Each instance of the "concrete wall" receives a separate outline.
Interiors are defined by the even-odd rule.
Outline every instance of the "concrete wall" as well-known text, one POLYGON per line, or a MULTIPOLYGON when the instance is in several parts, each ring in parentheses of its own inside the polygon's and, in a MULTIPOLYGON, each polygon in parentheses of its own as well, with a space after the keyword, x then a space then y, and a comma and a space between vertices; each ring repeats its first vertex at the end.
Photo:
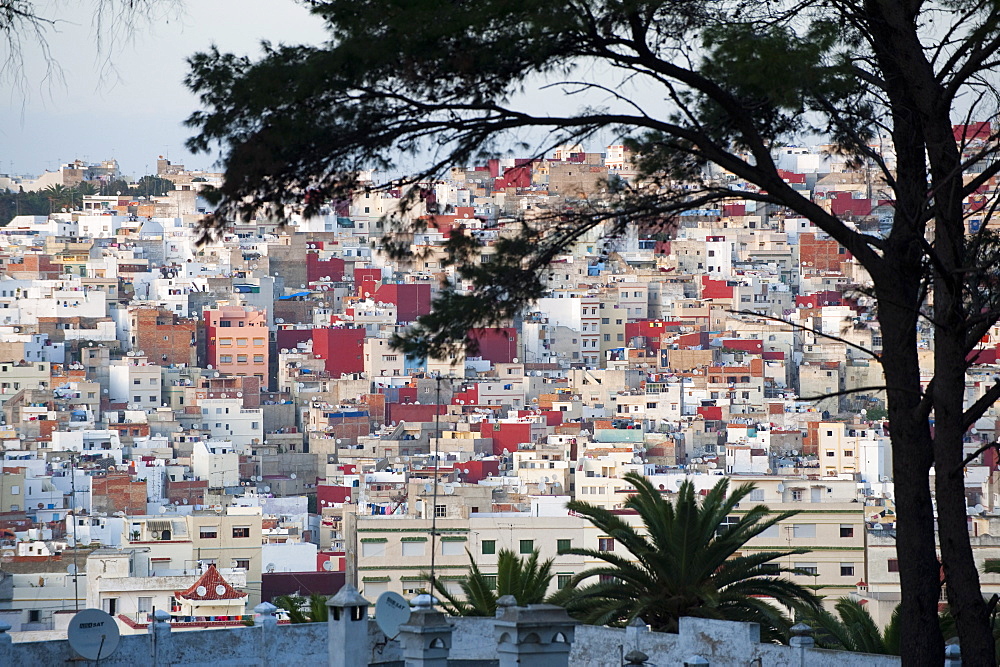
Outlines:
MULTIPOLYGON (((770 667, 798 667, 806 665, 837 665, 841 667, 898 667, 900 658, 760 643, 757 625, 703 619, 683 618, 678 635, 649 632, 641 628, 624 629, 579 625, 568 663, 574 667, 603 667, 620 663, 622 654, 637 649, 647 654, 652 665, 679 665, 696 655, 706 659, 712 667, 747 665, 757 660, 770 667)), ((168 633, 154 652, 151 635, 123 636, 116 653, 100 662, 108 667, 142 664, 157 665, 182 664, 197 667, 285 664, 324 664, 327 660, 327 624, 296 624, 269 628, 264 626, 168 633)), ((492 618, 449 618, 454 625, 450 659, 457 661, 493 661, 497 659, 497 647, 492 618)), ((73 653, 66 641, 40 641, 6 644, 0 638, 0 664, 61 664, 73 658, 73 653)), ((399 641, 387 641, 371 620, 367 639, 371 664, 397 662, 401 656, 399 641)), ((17 633, 16 638, 24 638, 32 633, 17 633)))
MULTIPOLYGON (((141 665, 184 665, 191 667, 233 666, 287 664, 325 664, 327 660, 327 629, 325 624, 300 624, 279 626, 273 629, 262 626, 172 633, 154 649, 151 634, 122 636, 115 654, 101 660, 101 664, 107 667, 141 665)), ((41 641, 0 645, 0 664, 10 665, 19 664, 53 665, 66 663, 76 656, 67 641, 41 641)))

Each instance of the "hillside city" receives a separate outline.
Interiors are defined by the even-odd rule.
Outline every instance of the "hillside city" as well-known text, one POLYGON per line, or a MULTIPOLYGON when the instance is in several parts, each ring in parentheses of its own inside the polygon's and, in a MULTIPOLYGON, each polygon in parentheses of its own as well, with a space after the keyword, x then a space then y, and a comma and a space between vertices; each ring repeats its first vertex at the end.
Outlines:
MULTIPOLYGON (((58 636, 78 608, 100 608, 114 616, 124 634, 146 633, 153 610, 168 610, 175 630, 239 626, 257 604, 285 594, 333 594, 349 581, 370 601, 389 590, 411 597, 428 589, 429 568, 454 592, 472 557, 491 576, 501 549, 554 559, 553 591, 596 562, 564 551, 581 547, 614 552, 616 541, 565 507, 571 499, 619 511, 633 488, 622 477, 637 471, 669 497, 687 479, 704 495, 722 476, 757 486, 730 522, 755 504, 799 513, 753 538, 746 549, 807 548, 779 564, 801 571, 792 578, 830 600, 853 596, 884 626, 900 599, 891 453, 882 370, 873 357, 883 345, 865 270, 841 246, 805 219, 750 199, 682 213, 670 233, 634 227, 608 241, 599 227, 580 238, 548 269, 546 295, 506 326, 470 330, 474 351, 447 359, 412 359, 390 346, 390 338, 427 313, 443 284, 469 288, 445 261, 444 243, 457 228, 480 241, 480 262, 491 262, 497 242, 525 220, 601 194, 611 179, 637 176, 626 146, 612 145, 597 153, 566 145, 540 160, 505 158, 450 170, 406 216, 423 226, 408 238, 419 260, 394 260, 380 242, 403 194, 392 186, 370 188, 283 227, 265 217, 232 224, 223 235, 199 246, 200 222, 213 207, 199 192, 222 177, 158 158, 156 176, 174 185, 163 195, 118 194, 100 186, 124 179, 116 161, 72 162, 33 178, 0 174, 0 192, 51 194, 49 215, 15 215, 0 231, 0 618, 19 642, 58 636)), ((785 181, 839 218, 876 236, 887 231, 893 209, 875 170, 849 164, 821 145, 776 148, 785 181)), ((970 431, 965 483, 970 533, 978 567, 1000 556, 1000 457, 986 445, 998 437, 995 406, 970 431)), ((967 373, 966 402, 973 403, 995 381, 1000 330, 985 336, 967 373)), ((987 216, 996 180, 966 201, 970 232, 987 216)), ((989 122, 954 127, 955 137, 971 153, 992 135, 989 122)), ((934 340, 924 322, 921 369, 930 380, 934 340)), ((984 595, 1000 594, 1000 574, 982 574, 984 595)), ((729 173, 712 174, 730 188, 751 189, 729 173)), ((884 140, 878 148, 891 168, 893 152, 884 140)))

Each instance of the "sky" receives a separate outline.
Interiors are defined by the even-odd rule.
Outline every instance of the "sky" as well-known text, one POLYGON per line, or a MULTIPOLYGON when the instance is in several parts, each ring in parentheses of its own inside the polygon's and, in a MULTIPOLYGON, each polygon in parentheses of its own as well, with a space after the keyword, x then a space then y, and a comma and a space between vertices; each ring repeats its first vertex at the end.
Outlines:
POLYGON ((198 100, 183 86, 187 57, 216 43, 222 51, 256 55, 262 40, 289 43, 320 43, 325 37, 321 22, 292 0, 203 0, 199 2, 164 3, 150 21, 139 24, 132 39, 98 49, 93 21, 94 0, 42 0, 37 3, 44 15, 60 17, 58 28, 47 36, 52 55, 61 70, 61 76, 46 78, 45 57, 35 48, 24 51, 25 66, 21 80, 0 79, 0 173, 34 176, 77 158, 93 162, 116 157, 124 174, 134 176, 155 172, 156 157, 163 155, 190 168, 212 169, 217 155, 191 155, 182 144, 192 133, 181 122, 198 107, 198 100))
MULTIPOLYGON (((155 9, 153 17, 138 23, 130 38, 107 45, 109 21, 102 32, 95 29, 94 9, 99 0, 34 0, 41 15, 59 18, 56 28, 48 33, 48 45, 59 72, 46 76, 46 59, 37 47, 24 49, 25 67, 21 77, 0 76, 0 174, 33 177, 78 158, 91 163, 115 157, 124 175, 135 177, 155 172, 156 158, 161 155, 190 169, 217 170, 218 153, 191 155, 183 145, 193 132, 183 126, 183 120, 200 107, 197 99, 183 86, 188 56, 216 45, 225 52, 257 56, 261 40, 293 44, 320 44, 327 36, 321 22, 292 0, 147 0, 155 9), (103 47, 96 44, 98 36, 105 38, 103 47)), ((570 94, 571 86, 549 86, 539 79, 515 97, 514 106, 525 112, 544 113, 557 109, 560 115, 582 105, 614 107, 620 103, 604 91, 570 94)), ((570 79, 602 82, 655 114, 662 111, 663 101, 647 87, 622 82, 620 76, 593 64, 582 64, 570 79)), ((552 138, 541 130, 508 138, 513 146, 520 139, 536 146, 549 144, 552 138)), ((602 150, 604 145, 618 142, 620 138, 606 132, 586 143, 585 150, 602 150)), ((100 0, 121 5, 126 0, 100 0)))

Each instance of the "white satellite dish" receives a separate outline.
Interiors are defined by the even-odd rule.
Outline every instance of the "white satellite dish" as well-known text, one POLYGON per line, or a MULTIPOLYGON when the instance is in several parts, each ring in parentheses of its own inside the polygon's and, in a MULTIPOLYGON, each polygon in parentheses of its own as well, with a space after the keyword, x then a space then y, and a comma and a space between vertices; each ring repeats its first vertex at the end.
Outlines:
POLYGON ((333 562, 329 560, 325 560, 323 564, 323 569, 326 571, 332 571, 333 567, 333 562))
POLYGON ((82 657, 87 660, 98 661, 111 655, 116 651, 120 640, 120 632, 117 624, 111 615, 101 610, 92 608, 82 610, 74 615, 67 629, 67 635, 70 646, 82 657))
POLYGON ((72 576, 77 574, 77 566, 74 564, 70 564, 67 568, 67 573, 72 576))
POLYGON ((265 568, 267 573, 273 573, 275 570, 275 564, 273 563, 268 563, 265 568))
POLYGON ((207 594, 207 590, 205 586, 199 585, 196 589, 196 593, 199 597, 203 597, 207 594))
POLYGON ((271 487, 269 486, 265 486, 264 489, 265 492, 269 492, 271 491, 271 487))
POLYGON ((393 639, 398 635, 400 626, 408 621, 411 613, 409 604, 400 594, 390 591, 381 593, 375 604, 375 619, 378 626, 388 639, 393 639))
POLYGON ((215 589, 216 594, 221 596, 221 595, 225 594, 226 590, 225 586, 221 584, 218 584, 215 589))
POLYGON ((296 473, 291 473, 290 476, 291 479, 296 479, 297 477, 296 473))

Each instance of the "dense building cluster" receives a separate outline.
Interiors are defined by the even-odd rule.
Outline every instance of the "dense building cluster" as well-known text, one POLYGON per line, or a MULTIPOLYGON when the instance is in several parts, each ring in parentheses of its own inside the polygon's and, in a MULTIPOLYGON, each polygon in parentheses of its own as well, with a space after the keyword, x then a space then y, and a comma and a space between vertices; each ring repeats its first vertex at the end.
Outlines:
MULTIPOLYGON (((0 617, 19 631, 55 630, 77 606, 99 607, 117 616, 124 630, 143 631, 154 608, 169 610, 178 629, 235 625, 256 603, 284 593, 334 593, 347 578, 371 601, 387 589, 411 595, 427 588, 430 566, 447 586, 467 572, 470 554, 488 574, 500 549, 555 558, 554 590, 593 563, 568 548, 622 549, 564 506, 571 498, 620 511, 631 489, 623 474, 637 471, 670 495, 687 479, 704 493, 723 475, 757 484, 750 501, 800 513, 754 538, 747 549, 800 547, 811 550, 780 563, 830 600, 852 595, 868 601, 875 619, 884 623, 899 599, 891 460, 881 367, 872 358, 883 346, 865 271, 844 249, 806 220, 749 199, 680 214, 668 233, 634 226, 608 240, 600 227, 576 240, 547 270, 546 295, 504 326, 471 330, 476 352, 443 359, 408 359, 389 340, 428 312, 442 284, 469 289, 444 260, 444 243, 457 228, 479 240, 481 263, 493 259, 495 242, 524 221, 603 193, 613 179, 637 178, 624 145, 595 154, 570 145, 541 160, 496 159, 423 185, 425 196, 404 215, 419 227, 408 238, 420 259, 394 260, 381 246, 388 216, 400 212, 401 192, 391 186, 367 189, 283 227, 265 217, 233 224, 223 235, 199 246, 200 222, 212 207, 198 192, 220 178, 159 159, 157 176, 175 184, 165 196, 102 194, 100 184, 120 179, 116 163, 74 163, 34 180, 0 177, 0 187, 29 190, 94 182, 97 190, 46 216, 17 216, 0 231, 0 437, 0 617)), ((875 171, 844 162, 821 147, 782 147, 777 155, 784 179, 825 209, 876 236, 891 225, 891 204, 875 171)), ((989 449, 965 468, 970 529, 979 562, 1000 557, 997 456, 989 449)), ((971 361, 966 400, 979 398, 996 373, 998 332, 990 332, 971 361)), ((992 409, 969 435, 969 453, 997 437, 992 409)), ((992 188, 966 202, 971 232, 983 222, 992 188)), ((990 126, 956 126, 956 138, 972 149, 990 126)), ((927 328, 920 365, 931 378, 933 340, 927 328)), ((997 575, 983 575, 984 591, 1000 590, 997 575)), ((741 188, 730 174, 711 177, 741 188)))

